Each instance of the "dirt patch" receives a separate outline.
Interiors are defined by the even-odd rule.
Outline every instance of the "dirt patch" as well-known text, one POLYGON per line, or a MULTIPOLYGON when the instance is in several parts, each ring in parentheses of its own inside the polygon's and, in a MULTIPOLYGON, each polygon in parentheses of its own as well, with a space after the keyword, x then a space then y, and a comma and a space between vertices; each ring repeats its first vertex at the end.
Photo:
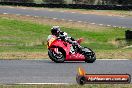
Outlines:
POLYGON ((45 59, 46 58, 47 60, 48 56, 47 53, 39 52, 3 52, 1 53, 0 54, 0 59, 45 59))
MULTIPOLYGON (((47 53, 45 52, 4 52, 0 53, 0 59, 12 59, 10 60, 15 59, 48 59, 49 58, 47 53)), ((105 59, 103 58, 112 59, 119 59, 117 58, 122 59, 132 59, 132 52, 130 51, 115 51, 109 52, 106 51, 102 52, 96 52, 97 59, 105 59)))
POLYGON ((109 52, 105 51, 107 52, 96 52, 96 54, 97 58, 104 59, 102 58, 113 59, 117 58, 120 59, 132 59, 132 52, 130 51, 113 51, 109 52))

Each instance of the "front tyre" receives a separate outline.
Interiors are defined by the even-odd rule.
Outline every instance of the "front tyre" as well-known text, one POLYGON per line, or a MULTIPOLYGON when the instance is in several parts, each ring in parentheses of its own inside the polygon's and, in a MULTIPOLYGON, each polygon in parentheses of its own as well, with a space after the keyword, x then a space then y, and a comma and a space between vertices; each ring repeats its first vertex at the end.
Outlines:
POLYGON ((86 54, 85 61, 85 62, 90 63, 91 63, 95 62, 96 58, 95 54, 93 55, 86 54))
POLYGON ((86 48, 86 46, 83 50, 85 58, 85 62, 90 63, 91 63, 95 62, 96 58, 96 56, 94 52, 89 48, 86 48))
POLYGON ((65 57, 62 51, 58 49, 58 54, 53 51, 52 52, 49 48, 48 53, 48 55, 51 60, 57 63, 63 63, 65 61, 65 57))

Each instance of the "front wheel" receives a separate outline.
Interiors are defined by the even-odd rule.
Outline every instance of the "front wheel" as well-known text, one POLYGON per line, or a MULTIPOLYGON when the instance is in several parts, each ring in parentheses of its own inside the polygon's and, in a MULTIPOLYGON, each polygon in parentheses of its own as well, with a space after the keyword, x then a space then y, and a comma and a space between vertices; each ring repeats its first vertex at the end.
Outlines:
POLYGON ((85 62, 90 63, 91 63, 95 62, 96 58, 96 56, 94 55, 87 55, 85 59, 85 62))
POLYGON ((60 49, 58 49, 58 53, 56 53, 53 51, 49 49, 48 51, 48 55, 51 60, 57 63, 63 63, 65 61, 65 57, 63 53, 60 49))
POLYGON ((94 52, 89 48, 86 48, 86 46, 83 50, 85 58, 85 62, 90 63, 91 63, 95 62, 96 58, 96 56, 94 52))

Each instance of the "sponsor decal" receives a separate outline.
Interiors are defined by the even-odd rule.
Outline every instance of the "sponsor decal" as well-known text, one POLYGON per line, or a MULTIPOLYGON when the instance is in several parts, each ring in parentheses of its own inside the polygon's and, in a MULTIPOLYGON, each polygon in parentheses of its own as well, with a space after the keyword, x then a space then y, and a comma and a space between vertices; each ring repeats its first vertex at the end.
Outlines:
POLYGON ((88 84, 94 84, 92 83, 96 84, 100 84, 98 83, 105 84, 113 84, 111 83, 116 84, 121 84, 130 83, 131 81, 131 76, 128 74, 87 74, 84 69, 83 69, 79 67, 78 69, 78 73, 76 77, 76 79, 77 83, 81 85, 88 84))

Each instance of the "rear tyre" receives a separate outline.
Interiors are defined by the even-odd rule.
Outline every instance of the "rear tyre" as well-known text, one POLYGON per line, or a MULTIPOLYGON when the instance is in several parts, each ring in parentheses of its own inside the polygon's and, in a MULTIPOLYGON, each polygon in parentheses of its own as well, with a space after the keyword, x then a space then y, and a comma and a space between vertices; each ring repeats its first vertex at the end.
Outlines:
POLYGON ((65 61, 65 57, 63 53, 59 48, 58 50, 59 54, 57 54, 54 52, 50 50, 48 50, 48 55, 51 60, 57 63, 63 63, 65 61))

